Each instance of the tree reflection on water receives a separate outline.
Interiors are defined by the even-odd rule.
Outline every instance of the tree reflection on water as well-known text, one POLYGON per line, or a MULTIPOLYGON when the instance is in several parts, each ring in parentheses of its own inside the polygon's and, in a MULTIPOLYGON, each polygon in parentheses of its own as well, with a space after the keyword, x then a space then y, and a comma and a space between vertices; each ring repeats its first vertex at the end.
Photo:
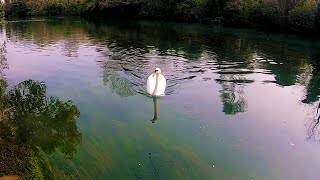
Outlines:
POLYGON ((61 152, 69 158, 76 152, 77 145, 81 144, 82 136, 77 128, 76 119, 80 116, 80 112, 76 106, 70 101, 65 102, 60 100, 56 97, 47 97, 46 92, 46 86, 44 83, 28 80, 22 82, 8 90, 5 83, 2 79, 0 87, 0 110, 1 114, 0 129, 0 142, 1 146, 0 157, 0 176, 5 175, 18 175, 28 179, 33 178, 37 179, 40 178, 50 179, 54 170, 50 161, 46 155, 51 154, 57 150, 61 152))

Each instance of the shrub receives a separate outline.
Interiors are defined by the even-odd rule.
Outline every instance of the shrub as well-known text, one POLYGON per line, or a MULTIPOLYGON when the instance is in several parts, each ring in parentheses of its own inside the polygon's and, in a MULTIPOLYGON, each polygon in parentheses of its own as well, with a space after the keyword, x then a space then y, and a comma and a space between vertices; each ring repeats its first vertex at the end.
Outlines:
POLYGON ((2 3, 0 3, 0 19, 1 21, 4 17, 5 16, 4 7, 2 3))
POLYGON ((174 12, 175 11, 178 4, 178 1, 174 0, 142 0, 142 8, 140 14, 145 16, 149 16, 157 18, 167 18, 171 19, 174 12))
POLYGON ((284 20, 284 17, 282 17, 281 11, 277 0, 265 0, 261 3, 260 10, 260 15, 259 19, 262 24, 269 25, 281 25, 284 20))
POLYGON ((318 3, 317 8, 315 15, 315 25, 316 31, 320 32, 320 3, 318 3))
POLYGON ((229 19, 230 17, 232 21, 238 21, 247 22, 251 19, 255 19, 256 16, 258 16, 257 12, 259 12, 260 4, 261 6, 261 1, 259 0, 231 0, 226 3, 226 12, 224 13, 229 14, 229 19))
POLYGON ((65 13, 65 8, 62 4, 58 3, 50 3, 46 6, 45 10, 48 15, 61 15, 65 13))
POLYGON ((66 8, 66 13, 70 15, 78 15, 84 12, 85 10, 85 6, 83 4, 71 3, 73 4, 69 4, 66 8))
POLYGON ((311 0, 307 0, 303 1, 290 11, 289 14, 288 18, 289 22, 289 27, 291 30, 298 31, 307 30, 311 30, 314 28, 315 22, 315 15, 317 6, 316 5, 315 1, 311 0))
POLYGON ((191 0, 187 0, 178 4, 174 13, 175 17, 178 19, 180 19, 190 21, 196 21, 200 20, 205 17, 206 12, 205 14, 206 9, 205 6, 206 2, 204 1, 191 0))
POLYGON ((25 1, 19 0, 11 4, 5 5, 5 11, 6 15, 11 16, 26 16, 29 10, 29 9, 25 1))

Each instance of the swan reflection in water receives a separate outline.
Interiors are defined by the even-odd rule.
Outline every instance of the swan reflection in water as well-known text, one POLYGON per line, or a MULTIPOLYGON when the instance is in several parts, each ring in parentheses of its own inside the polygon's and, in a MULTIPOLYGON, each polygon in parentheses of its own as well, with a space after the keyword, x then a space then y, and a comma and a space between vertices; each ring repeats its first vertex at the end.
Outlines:
POLYGON ((159 119, 158 112, 158 106, 159 108, 158 104, 158 100, 159 98, 155 96, 151 97, 153 98, 154 112, 154 116, 152 120, 150 121, 153 123, 154 123, 159 119))

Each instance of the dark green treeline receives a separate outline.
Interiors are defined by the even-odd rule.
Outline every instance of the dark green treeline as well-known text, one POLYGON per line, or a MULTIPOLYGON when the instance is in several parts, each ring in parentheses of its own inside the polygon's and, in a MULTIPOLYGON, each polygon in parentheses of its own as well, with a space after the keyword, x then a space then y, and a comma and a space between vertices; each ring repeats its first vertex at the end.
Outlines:
POLYGON ((169 21, 179 21, 212 24, 221 24, 237 26, 252 27, 261 27, 278 31, 288 31, 300 33, 315 33, 319 32, 320 26, 320 11, 319 0, 5 0, 5 4, 1 7, 7 16, 60 15, 86 15, 110 17, 132 17, 158 19, 169 21))

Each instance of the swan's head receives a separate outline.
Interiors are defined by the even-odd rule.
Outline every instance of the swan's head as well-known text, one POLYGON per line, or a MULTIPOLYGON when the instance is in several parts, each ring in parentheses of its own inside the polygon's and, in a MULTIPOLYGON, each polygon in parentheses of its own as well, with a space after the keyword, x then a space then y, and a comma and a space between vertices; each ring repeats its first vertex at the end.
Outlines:
POLYGON ((159 73, 160 74, 161 73, 161 69, 160 68, 156 68, 155 71, 155 73, 159 73))

